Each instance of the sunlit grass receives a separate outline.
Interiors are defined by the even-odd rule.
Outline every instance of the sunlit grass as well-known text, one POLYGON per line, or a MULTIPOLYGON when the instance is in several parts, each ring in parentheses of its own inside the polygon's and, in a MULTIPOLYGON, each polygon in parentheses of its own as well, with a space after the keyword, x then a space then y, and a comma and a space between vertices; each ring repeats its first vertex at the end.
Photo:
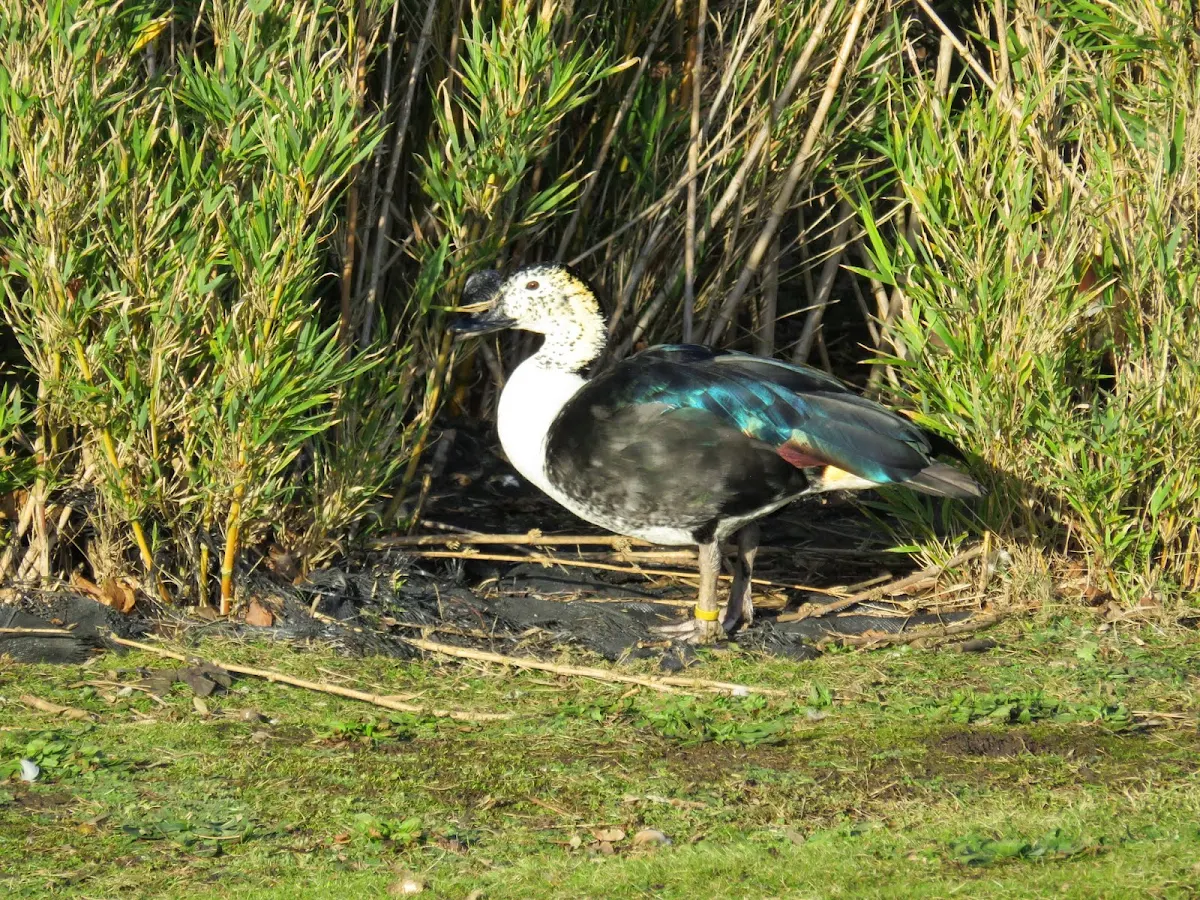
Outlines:
POLYGON ((407 875, 424 882, 428 896, 462 897, 479 888, 492 897, 681 897, 719 885, 723 896, 940 896, 957 889, 979 896, 1163 894, 1195 889, 1200 797, 1195 780, 1195 687, 1187 641, 1145 629, 1102 632, 1085 623, 1049 618, 1035 625, 997 630, 1000 648, 978 655, 944 649, 835 654, 800 664, 731 651, 704 660, 696 674, 785 688, 792 696, 766 699, 669 696, 614 685, 429 662, 341 659, 317 648, 300 655, 287 645, 202 642, 197 652, 465 709, 516 711, 511 721, 476 725, 409 716, 246 678, 197 707, 181 683, 159 703, 138 690, 123 696, 121 685, 139 682, 138 666, 176 665, 142 653, 84 668, 6 666, 0 674, 0 767, 23 755, 43 767, 38 783, 0 782, 0 849, 6 858, 3 886, 14 896, 321 896, 323 891, 381 893, 407 875), (90 712, 93 723, 56 719, 19 702, 22 693, 90 712), (632 836, 645 827, 664 833, 671 845, 635 847, 632 836), (1097 711, 1118 706, 1137 711, 1137 722, 1107 717, 1097 711), (1006 698, 1007 713, 987 698, 1006 698))

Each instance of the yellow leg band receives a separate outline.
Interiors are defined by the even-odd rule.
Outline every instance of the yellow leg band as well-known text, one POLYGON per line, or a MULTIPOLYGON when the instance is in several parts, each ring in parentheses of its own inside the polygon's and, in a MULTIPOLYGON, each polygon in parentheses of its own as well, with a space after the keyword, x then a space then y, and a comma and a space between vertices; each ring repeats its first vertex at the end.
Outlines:
POLYGON ((716 621, 719 616, 718 610, 703 610, 697 605, 695 609, 695 617, 700 620, 705 621, 716 621))

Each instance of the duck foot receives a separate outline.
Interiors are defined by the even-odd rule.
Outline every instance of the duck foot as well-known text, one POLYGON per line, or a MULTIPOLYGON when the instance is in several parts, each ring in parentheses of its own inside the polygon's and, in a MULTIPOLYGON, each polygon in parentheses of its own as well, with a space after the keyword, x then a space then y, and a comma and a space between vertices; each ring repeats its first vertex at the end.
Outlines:
POLYGON ((719 542, 715 540, 699 545, 698 554, 700 585, 694 618, 678 624, 653 628, 653 632, 671 636, 672 640, 694 645, 715 643, 726 638, 726 632, 718 612, 716 587, 720 566, 719 542))
POLYGON ((676 625, 663 625, 658 628, 649 629, 655 634, 670 637, 672 643, 696 644, 695 646, 723 641, 728 637, 720 622, 709 622, 703 619, 689 619, 676 625))
POLYGON ((674 642, 691 645, 704 645, 716 643, 726 639, 729 634, 721 621, 692 618, 684 622, 671 625, 650 628, 651 632, 668 637, 674 642))
POLYGON ((728 602, 718 618, 716 602, 716 584, 719 559, 716 541, 699 546, 699 555, 701 582, 695 618, 679 624, 652 628, 653 632, 666 635, 685 644, 710 644, 720 641, 741 628, 747 628, 752 625, 754 617, 752 598, 752 574, 759 538, 759 528, 754 522, 742 527, 737 536, 737 552, 733 561, 734 575, 728 602))

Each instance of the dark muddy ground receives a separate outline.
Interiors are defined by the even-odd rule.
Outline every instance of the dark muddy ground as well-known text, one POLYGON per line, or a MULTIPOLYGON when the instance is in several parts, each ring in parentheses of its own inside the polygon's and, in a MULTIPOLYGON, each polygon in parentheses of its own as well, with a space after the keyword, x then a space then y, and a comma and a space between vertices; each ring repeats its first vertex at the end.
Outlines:
MULTIPOLYGON (((689 615, 696 586, 684 579, 575 567, 568 563, 596 547, 559 546, 548 548, 520 544, 476 547, 475 558, 431 559, 405 548, 365 552, 290 584, 260 565, 240 573, 242 607, 254 598, 272 614, 269 627, 215 619, 201 611, 154 609, 141 616, 122 616, 79 594, 23 591, 17 604, 0 608, 0 627, 70 626, 73 637, 0 635, 0 647, 17 659, 77 662, 100 644, 106 629, 126 637, 163 629, 184 640, 210 634, 272 636, 285 641, 326 641, 348 654, 410 655, 414 652, 404 639, 431 628, 440 641, 534 654, 564 645, 580 645, 610 660, 661 655, 663 668, 679 668, 691 658, 689 649, 669 646, 650 630, 689 615), (488 555, 552 555, 562 563, 492 561, 488 555)), ((765 521, 757 575, 777 583, 756 588, 757 622, 733 637, 741 645, 777 655, 809 659, 822 638, 875 631, 889 634, 919 626, 959 621, 973 612, 902 597, 862 604, 829 616, 796 620, 788 614, 835 598, 795 587, 849 588, 911 571, 912 559, 890 552, 887 529, 845 498, 834 496, 791 507, 765 521)), ((453 429, 452 452, 435 453, 436 479, 423 511, 422 533, 450 535, 463 531, 496 534, 600 534, 523 482, 491 450, 488 437, 453 429)), ((643 563, 645 567, 690 571, 690 562, 643 563)), ((627 566, 612 552, 603 558, 627 566)))

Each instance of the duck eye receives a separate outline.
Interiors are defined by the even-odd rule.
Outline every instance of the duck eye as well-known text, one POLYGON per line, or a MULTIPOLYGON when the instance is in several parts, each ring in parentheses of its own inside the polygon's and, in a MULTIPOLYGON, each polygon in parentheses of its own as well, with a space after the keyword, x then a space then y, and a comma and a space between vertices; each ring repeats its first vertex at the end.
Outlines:
POLYGON ((528 282, 525 286, 527 290, 536 290, 539 286, 539 281, 533 280, 528 282))

